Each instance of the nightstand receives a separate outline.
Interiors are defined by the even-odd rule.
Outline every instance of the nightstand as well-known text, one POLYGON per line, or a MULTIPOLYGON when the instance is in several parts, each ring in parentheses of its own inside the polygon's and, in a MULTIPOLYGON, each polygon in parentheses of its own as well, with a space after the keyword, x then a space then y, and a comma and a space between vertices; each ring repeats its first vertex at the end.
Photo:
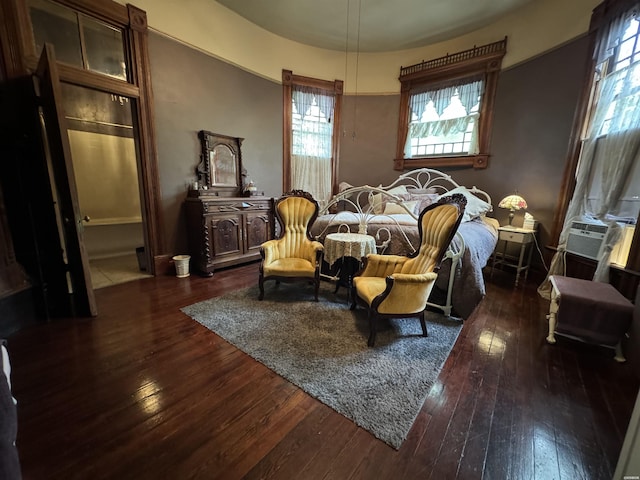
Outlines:
POLYGON ((518 286, 520 273, 524 272, 524 280, 526 281, 530 266, 533 249, 532 243, 534 243, 536 230, 508 226, 498 227, 498 243, 496 246, 496 250, 493 255, 493 261, 491 269, 491 277, 493 274, 494 268, 501 265, 516 268, 515 286, 518 286), (519 256, 512 256, 507 254, 507 248, 509 243, 520 245, 519 256), (528 254, 525 264, 525 255, 528 249, 528 254), (501 245, 503 250, 498 251, 501 245))

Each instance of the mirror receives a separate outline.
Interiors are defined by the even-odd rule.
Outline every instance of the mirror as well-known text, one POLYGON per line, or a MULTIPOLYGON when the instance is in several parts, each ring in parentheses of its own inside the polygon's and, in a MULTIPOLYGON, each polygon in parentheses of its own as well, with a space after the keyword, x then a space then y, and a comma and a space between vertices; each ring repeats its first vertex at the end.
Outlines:
POLYGON ((226 145, 215 145, 214 149, 209 152, 210 170, 212 173, 212 186, 236 186, 236 158, 234 152, 226 145))
POLYGON ((197 168, 198 182, 204 187, 217 195, 240 196, 242 189, 242 177, 241 144, 242 138, 226 136, 202 130, 199 134, 202 148, 201 161, 197 168))

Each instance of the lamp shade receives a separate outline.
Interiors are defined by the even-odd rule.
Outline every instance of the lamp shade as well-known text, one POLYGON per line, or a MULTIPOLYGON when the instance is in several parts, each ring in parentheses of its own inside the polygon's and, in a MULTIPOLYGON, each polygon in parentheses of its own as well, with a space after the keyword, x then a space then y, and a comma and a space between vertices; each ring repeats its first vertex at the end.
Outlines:
POLYGON ((500 201, 498 207, 508 209, 512 211, 523 209, 527 209, 527 204, 524 198, 516 194, 512 194, 505 197, 500 201))

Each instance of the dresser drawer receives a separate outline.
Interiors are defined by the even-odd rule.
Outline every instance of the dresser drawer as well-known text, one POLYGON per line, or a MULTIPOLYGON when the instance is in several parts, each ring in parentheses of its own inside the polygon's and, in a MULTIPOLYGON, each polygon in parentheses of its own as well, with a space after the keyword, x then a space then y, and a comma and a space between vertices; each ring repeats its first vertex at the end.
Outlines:
POLYGON ((202 203, 203 212, 210 214, 223 213, 221 214, 258 211, 269 211, 271 207, 271 203, 268 201, 252 201, 248 199, 245 201, 229 201, 225 202, 215 201, 206 201, 202 203))
POLYGON ((505 241, 517 243, 527 243, 531 242, 531 233, 527 232, 521 232, 509 231, 501 230, 499 234, 499 239, 505 241))

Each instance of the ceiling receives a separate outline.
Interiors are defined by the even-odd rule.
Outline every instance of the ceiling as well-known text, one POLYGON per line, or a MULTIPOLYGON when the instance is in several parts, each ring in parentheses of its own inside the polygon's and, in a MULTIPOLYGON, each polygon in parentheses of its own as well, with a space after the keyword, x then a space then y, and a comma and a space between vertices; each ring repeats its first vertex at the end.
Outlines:
POLYGON ((535 0, 268 0, 216 0, 221 4, 253 23, 275 34, 297 42, 325 49, 345 51, 374 52, 393 51, 420 47, 453 38, 489 24, 501 16, 535 0))

